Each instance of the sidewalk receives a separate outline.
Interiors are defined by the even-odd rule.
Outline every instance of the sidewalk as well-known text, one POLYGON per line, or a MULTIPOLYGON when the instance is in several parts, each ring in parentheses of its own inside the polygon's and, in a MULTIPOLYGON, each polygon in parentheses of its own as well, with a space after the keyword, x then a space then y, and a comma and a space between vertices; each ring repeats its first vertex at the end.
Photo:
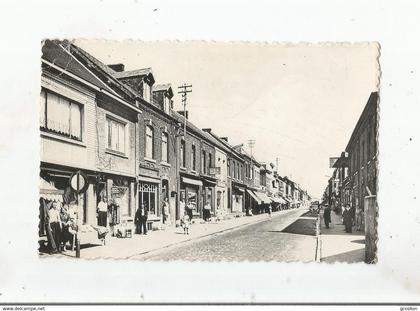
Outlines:
MULTIPOLYGON (((196 240, 214 234, 219 233, 270 219, 269 214, 261 214, 250 217, 246 216, 224 220, 217 222, 200 224, 198 223, 190 225, 190 235, 184 235, 182 227, 169 227, 164 230, 148 231, 148 235, 142 235, 134 234, 132 238, 125 238, 107 237, 106 245, 102 246, 94 246, 81 249, 81 258, 89 259, 98 258, 110 258, 117 259, 128 258, 172 247, 189 241, 196 240)), ((273 212, 272 217, 278 217, 288 211, 273 212)), ((64 255, 73 257, 76 255, 69 251, 64 255)))
POLYGON ((345 262, 349 263, 364 262, 365 252, 365 237, 363 232, 356 231, 354 226, 352 233, 346 233, 344 229, 344 225, 342 224, 341 215, 336 215, 335 211, 331 211, 331 219, 330 228, 326 228, 323 217, 323 211, 321 211, 320 224, 320 242, 321 262, 327 262, 331 263, 336 262, 345 262))

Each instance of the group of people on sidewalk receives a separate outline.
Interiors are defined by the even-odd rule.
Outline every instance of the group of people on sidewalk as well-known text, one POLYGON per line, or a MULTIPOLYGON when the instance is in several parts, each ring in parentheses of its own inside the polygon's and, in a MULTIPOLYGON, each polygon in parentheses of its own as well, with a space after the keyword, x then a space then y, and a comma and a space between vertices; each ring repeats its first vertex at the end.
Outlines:
POLYGON ((46 234, 48 245, 48 251, 51 253, 59 253, 67 251, 67 246, 73 246, 77 228, 76 219, 77 207, 56 201, 46 203, 44 201, 44 219, 45 217, 44 229, 46 234))
MULTIPOLYGON (((362 229, 362 220, 363 216, 362 211, 361 209, 358 209, 356 213, 356 208, 347 204, 348 205, 344 205, 341 212, 342 216, 342 223, 344 224, 346 233, 352 233, 353 227, 357 225, 357 231, 361 231, 362 229)), ((329 205, 324 205, 324 212, 323 216, 326 229, 327 228, 329 228, 329 224, 331 223, 331 209, 329 205)))

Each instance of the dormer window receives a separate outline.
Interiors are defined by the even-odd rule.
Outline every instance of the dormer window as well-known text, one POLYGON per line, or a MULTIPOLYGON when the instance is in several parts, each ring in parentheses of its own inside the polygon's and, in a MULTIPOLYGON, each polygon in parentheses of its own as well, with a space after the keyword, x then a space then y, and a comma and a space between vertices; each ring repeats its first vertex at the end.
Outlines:
POLYGON ((151 101, 151 89, 149 84, 145 81, 143 81, 143 99, 148 102, 150 103, 151 101))

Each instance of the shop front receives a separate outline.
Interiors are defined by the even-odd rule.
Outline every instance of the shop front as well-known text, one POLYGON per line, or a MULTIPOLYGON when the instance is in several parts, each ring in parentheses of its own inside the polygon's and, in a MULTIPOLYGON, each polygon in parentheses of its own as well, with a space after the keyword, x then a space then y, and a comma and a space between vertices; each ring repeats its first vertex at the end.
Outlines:
POLYGON ((216 179, 211 178, 207 177, 203 177, 202 179, 203 181, 202 194, 203 210, 202 214, 204 220, 206 220, 216 215, 216 206, 215 201, 216 195, 215 193, 216 179))
POLYGON ((154 227, 159 227, 161 220, 161 205, 159 186, 161 183, 160 179, 143 176, 138 176, 138 208, 143 204, 148 211, 148 215, 149 229, 154 227))
POLYGON ((188 177, 182 177, 181 180, 180 194, 179 196, 180 202, 179 206, 180 208, 179 214, 181 219, 185 212, 189 215, 190 219, 194 219, 202 217, 203 213, 202 212, 202 207, 199 201, 199 194, 202 193, 203 184, 201 180, 188 177))
POLYGON ((232 186, 232 214, 234 214, 237 216, 242 216, 244 207, 244 199, 245 189, 244 185, 240 184, 233 183, 232 186))
POLYGON ((134 189, 135 185, 134 178, 124 177, 122 176, 106 175, 106 184, 100 183, 98 186, 97 207, 99 203, 104 197, 108 206, 107 223, 113 236, 117 236, 119 228, 125 227, 134 228, 135 199, 134 201, 135 193, 134 189))

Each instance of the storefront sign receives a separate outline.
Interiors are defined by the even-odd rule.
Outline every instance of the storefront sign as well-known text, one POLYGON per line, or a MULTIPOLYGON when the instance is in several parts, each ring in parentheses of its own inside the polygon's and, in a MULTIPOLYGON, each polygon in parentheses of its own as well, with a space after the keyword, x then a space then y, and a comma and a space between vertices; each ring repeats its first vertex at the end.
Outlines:
POLYGON ((87 189, 89 185, 88 181, 88 177, 82 172, 81 171, 77 171, 70 176, 69 181, 70 186, 74 192, 76 192, 78 194, 86 192, 87 189))

